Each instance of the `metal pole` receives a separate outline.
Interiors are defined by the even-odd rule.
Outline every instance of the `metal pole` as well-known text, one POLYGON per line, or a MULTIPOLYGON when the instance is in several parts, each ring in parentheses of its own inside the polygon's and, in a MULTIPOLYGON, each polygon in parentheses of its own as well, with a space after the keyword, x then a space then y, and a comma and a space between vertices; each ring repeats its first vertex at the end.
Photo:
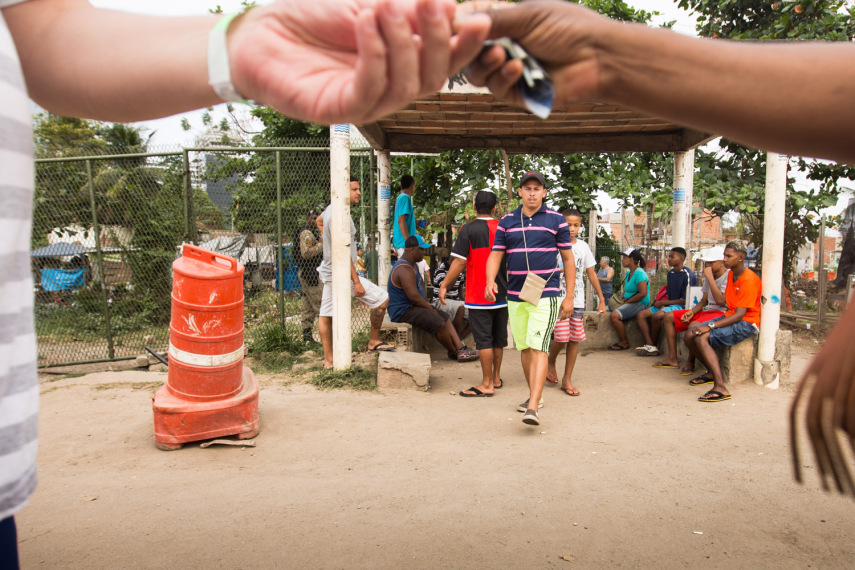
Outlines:
POLYGON ((183 155, 183 159, 184 171, 183 175, 184 179, 184 191, 183 210, 185 222, 185 241, 190 242, 190 230, 189 207, 189 194, 191 190, 190 170, 189 161, 189 151, 184 148, 183 155))
POLYGON ((775 360, 777 333, 779 329, 780 319, 784 239, 786 189, 788 156, 769 152, 767 156, 766 189, 765 193, 762 273, 761 324, 759 336, 757 357, 754 363, 754 379, 756 384, 777 389, 780 385, 780 363, 775 360))
MULTIPOLYGON (((278 258, 277 263, 278 300, 280 319, 280 325, 284 330, 285 326, 284 287, 284 274, 282 265, 284 260, 284 243, 282 232, 282 196, 280 151, 278 149, 275 153, 276 169, 275 167, 276 188, 277 236, 277 245, 276 249, 278 258)), ((299 244, 292 244, 292 247, 299 247, 299 244)))
POLYGON ((86 166, 92 214, 92 219, 94 238, 96 250, 96 259, 99 267, 101 290, 108 349, 108 356, 111 360, 115 357, 115 353, 112 335, 110 313, 106 285, 105 283, 106 279, 103 260, 103 255, 100 240, 100 230, 98 222, 91 164, 91 160, 86 160, 86 166))
POLYGON ((331 235, 333 322, 333 366, 335 370, 344 370, 351 366, 351 254, 351 228, 349 191, 350 169, 350 144, 348 124, 336 124, 330 126, 330 164, 331 186, 331 235))
POLYGON ((827 275, 825 269, 825 237, 826 215, 822 214, 821 219, 821 223, 819 235, 819 252, 818 275, 817 313, 818 324, 822 325, 825 320, 825 311, 827 287, 827 275))
MULTIPOLYGON (((361 198, 359 208, 360 215, 359 240, 364 248, 367 241, 366 226, 366 218, 365 214, 366 208, 366 199, 364 202, 361 198)), ((371 188, 365 184, 364 157, 360 155, 359 162, 360 172, 359 176, 361 188, 371 188)), ((373 194, 370 192, 365 193, 368 195, 373 194)))
POLYGON ((391 190, 391 172, 390 151, 381 149, 378 153, 379 176, 378 185, 378 230, 379 234, 378 263, 378 285, 385 290, 388 285, 389 275, 391 271, 390 214, 391 190))
POLYGON ((691 189, 693 181, 694 151, 674 152, 674 177, 672 199, 672 247, 686 247, 687 241, 687 224, 692 205, 687 203, 687 197, 691 189))

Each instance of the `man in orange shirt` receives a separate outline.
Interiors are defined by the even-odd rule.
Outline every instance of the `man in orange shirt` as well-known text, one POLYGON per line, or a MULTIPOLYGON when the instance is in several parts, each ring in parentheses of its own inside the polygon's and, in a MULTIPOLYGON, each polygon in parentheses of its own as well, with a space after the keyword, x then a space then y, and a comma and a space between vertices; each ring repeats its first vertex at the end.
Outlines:
POLYGON ((708 372, 690 381, 691 385, 713 384, 712 389, 698 399, 703 402, 716 402, 728 400, 731 396, 724 385, 719 362, 714 349, 735 345, 759 332, 760 316, 760 301, 762 285, 760 278, 744 264, 747 253, 747 244, 741 240, 732 240, 726 246, 724 252, 724 264, 730 270, 725 295, 727 310, 723 316, 708 322, 688 332, 686 338, 687 347, 695 358, 701 360, 707 368, 708 372))

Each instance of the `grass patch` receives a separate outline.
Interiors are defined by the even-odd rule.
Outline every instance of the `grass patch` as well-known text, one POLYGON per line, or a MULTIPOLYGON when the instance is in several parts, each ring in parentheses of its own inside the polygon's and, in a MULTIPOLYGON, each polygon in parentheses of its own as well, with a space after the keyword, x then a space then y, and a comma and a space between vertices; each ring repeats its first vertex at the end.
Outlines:
POLYGON ((348 387, 354 390, 376 390, 376 372, 372 369, 362 369, 354 366, 341 371, 336 371, 331 369, 321 370, 308 381, 319 389, 339 389, 348 387))
POLYGON ((279 373, 289 371, 297 363, 302 361, 301 355, 308 350, 318 350, 318 345, 311 346, 303 340, 301 330, 292 330, 288 328, 284 328, 275 323, 264 326, 255 332, 249 346, 249 354, 252 358, 255 366, 259 372, 272 373, 279 373))

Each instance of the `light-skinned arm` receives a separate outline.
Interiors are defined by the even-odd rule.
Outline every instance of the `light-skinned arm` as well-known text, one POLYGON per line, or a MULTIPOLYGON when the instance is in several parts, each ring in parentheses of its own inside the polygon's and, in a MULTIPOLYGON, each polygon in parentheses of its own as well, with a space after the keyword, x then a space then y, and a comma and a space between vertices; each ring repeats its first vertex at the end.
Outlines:
MULTIPOLYGON (((572 249, 559 249, 560 254, 564 265, 564 274, 566 284, 576 284, 576 278, 575 255, 572 249)), ((567 319, 573 314, 574 308, 574 301, 575 287, 567 286, 567 293, 562 303, 562 311, 559 320, 567 319)))
MULTIPOLYGON (((245 97, 268 105, 293 118, 321 123, 368 122, 401 107, 420 94, 434 92, 460 67, 477 53, 489 23, 485 17, 478 18, 452 37, 450 24, 456 9, 453 0, 280 0, 269 5, 257 7, 232 22, 228 36, 228 55, 234 87, 245 97)), ((220 16, 161 18, 95 8, 85 0, 31 0, 2 9, 20 56, 29 94, 39 104, 53 113, 113 121, 133 121, 165 116, 222 102, 208 84, 207 61, 208 34, 220 16)))
POLYGON ((505 254, 503 251, 491 251, 486 263, 485 275, 486 277, 485 298, 490 301, 495 301, 498 288, 495 279, 501 265, 501 261, 505 254))
MULTIPOLYGON (((640 24, 613 21, 574 3, 553 1, 538 1, 509 5, 487 11, 493 21, 490 37, 511 36, 544 65, 556 85, 556 109, 580 101, 595 100, 616 103, 702 131, 723 135, 749 146, 789 154, 826 158, 846 162, 855 161, 855 107, 850 103, 855 97, 855 47, 848 42, 742 42, 694 38, 640 24)), ((515 85, 523 70, 520 60, 506 62, 504 50, 496 46, 487 51, 469 68, 472 81, 480 85, 487 84, 497 96, 517 104, 521 103, 515 85)), ((483 5, 474 2, 467 10, 484 9, 483 5)))

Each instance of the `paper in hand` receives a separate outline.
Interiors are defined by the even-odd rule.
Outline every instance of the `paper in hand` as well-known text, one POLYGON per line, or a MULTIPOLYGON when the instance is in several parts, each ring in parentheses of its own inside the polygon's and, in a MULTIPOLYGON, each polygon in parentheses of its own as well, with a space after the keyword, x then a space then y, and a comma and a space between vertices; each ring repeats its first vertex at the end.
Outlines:
POLYGON ((523 74, 517 84, 518 90, 527 109, 541 119, 546 119, 552 111, 555 97, 553 82, 542 66, 515 41, 507 37, 503 37, 493 40, 489 40, 484 43, 485 48, 495 45, 501 46, 506 52, 508 59, 520 59, 523 64, 523 74))

